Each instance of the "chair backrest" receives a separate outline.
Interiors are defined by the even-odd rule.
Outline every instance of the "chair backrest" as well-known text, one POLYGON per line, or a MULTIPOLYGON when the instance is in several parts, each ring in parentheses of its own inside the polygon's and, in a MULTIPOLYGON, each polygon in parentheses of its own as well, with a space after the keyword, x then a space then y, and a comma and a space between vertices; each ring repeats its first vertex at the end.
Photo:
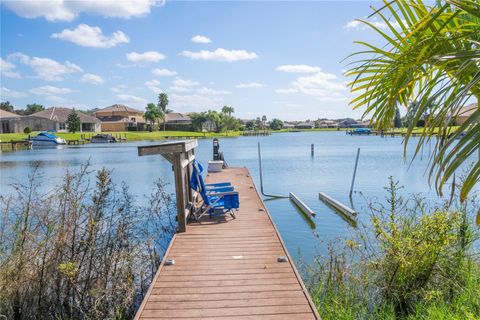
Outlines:
POLYGON ((192 175, 190 181, 190 187, 194 190, 198 191, 206 205, 210 205, 210 201, 206 193, 206 189, 204 180, 202 174, 203 168, 200 163, 198 163, 195 159, 192 163, 193 168, 192 173, 192 175))

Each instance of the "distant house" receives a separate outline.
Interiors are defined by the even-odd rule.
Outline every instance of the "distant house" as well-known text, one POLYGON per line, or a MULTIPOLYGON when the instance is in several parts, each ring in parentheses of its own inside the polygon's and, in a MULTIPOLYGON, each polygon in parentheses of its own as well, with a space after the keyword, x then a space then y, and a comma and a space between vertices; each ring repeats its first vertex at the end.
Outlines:
POLYGON ((478 105, 474 103, 473 103, 466 106, 462 107, 454 117, 456 126, 457 125, 462 125, 477 109, 478 111, 478 105))
POLYGON ((321 128, 338 128, 338 126, 339 126, 337 122, 333 120, 320 120, 319 122, 318 120, 316 127, 321 128))
POLYGON ((314 122, 301 122, 295 125, 296 130, 297 129, 313 129, 315 126, 314 122))
POLYGON ((192 120, 188 115, 180 113, 172 112, 165 114, 165 126, 166 130, 177 130, 188 131, 192 130, 192 120))
POLYGON ((354 127, 359 124, 358 123, 356 120, 350 118, 347 118, 343 119, 339 119, 338 122, 339 126, 343 128, 347 128, 354 127))
POLYGON ((283 122, 283 127, 281 128, 286 129, 291 129, 295 128, 295 125, 287 122, 283 122))
POLYGON ((143 117, 143 112, 121 104, 114 104, 114 105, 98 110, 94 114, 102 123, 102 131, 106 132, 119 131, 140 131, 145 130, 145 121, 143 117))
POLYGON ((0 109, 0 121, 1 125, 0 129, 0 133, 11 133, 15 132, 14 127, 14 121, 15 119, 20 117, 19 115, 0 109))
POLYGON ((366 128, 370 127, 370 121, 356 120, 356 123, 351 123, 349 127, 352 128, 366 128))
POLYGON ((215 122, 210 120, 206 120, 202 125, 202 131, 205 132, 214 132, 218 130, 217 126, 215 122))
MULTIPOLYGON (((27 116, 6 117, 2 119, 2 131, 7 128, 9 132, 22 133, 27 127, 33 131, 46 131, 67 132, 68 130, 66 123, 68 116, 73 110, 73 109, 62 107, 52 107, 27 116)), ((81 124, 80 129, 81 132, 99 132, 101 129, 100 120, 92 116, 80 112, 74 111, 79 116, 81 124)))

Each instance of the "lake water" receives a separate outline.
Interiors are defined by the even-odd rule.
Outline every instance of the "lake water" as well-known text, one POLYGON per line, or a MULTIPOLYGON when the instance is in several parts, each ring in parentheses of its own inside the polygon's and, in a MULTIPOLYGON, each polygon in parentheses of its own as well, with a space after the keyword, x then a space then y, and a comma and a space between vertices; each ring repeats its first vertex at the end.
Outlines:
MULTIPOLYGON (((244 137, 220 139, 221 149, 229 166, 247 166, 260 190, 258 163, 257 142, 260 141, 262 149, 264 189, 266 193, 284 195, 294 192, 317 213, 314 219, 315 229, 311 227, 288 199, 270 200, 266 204, 291 254, 296 258, 300 255, 308 261, 318 252, 323 252, 322 245, 333 239, 345 237, 351 230, 348 223, 319 200, 318 192, 324 192, 350 206, 349 191, 357 149, 362 148, 354 190, 362 192, 353 194, 352 204, 359 213, 359 222, 369 221, 365 198, 382 201, 386 195, 384 188, 388 183, 388 177, 392 176, 402 184, 406 194, 421 193, 430 199, 436 199, 435 192, 429 188, 426 176, 429 149, 425 147, 423 153, 411 165, 404 160, 402 138, 383 138, 376 136, 350 136, 342 132, 301 132, 297 133, 279 133, 264 137, 244 137), (311 144, 315 144, 315 153, 312 158, 310 148, 311 144)), ((139 202, 143 200, 142 195, 149 194, 155 180, 160 177, 169 184, 169 189, 174 192, 173 177, 170 164, 160 156, 137 157, 137 146, 159 143, 143 141, 119 144, 90 144, 83 146, 5 152, 0 155, 0 186, 2 194, 10 192, 9 184, 16 181, 24 181, 36 162, 40 161, 45 178, 44 189, 57 185, 66 169, 74 170, 89 160, 93 169, 106 168, 113 171, 113 177, 116 182, 126 181, 139 202)), ((212 158, 212 139, 200 140, 196 153, 198 161, 205 163, 212 158)), ((407 150, 407 159, 413 154, 415 140, 407 150)))

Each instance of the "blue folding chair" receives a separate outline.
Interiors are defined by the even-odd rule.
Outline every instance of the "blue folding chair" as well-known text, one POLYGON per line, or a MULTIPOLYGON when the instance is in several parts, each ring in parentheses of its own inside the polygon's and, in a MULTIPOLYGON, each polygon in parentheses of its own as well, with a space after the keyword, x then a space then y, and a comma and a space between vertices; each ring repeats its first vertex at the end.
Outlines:
POLYGON ((196 160, 194 160, 192 174, 190 181, 190 187, 197 192, 202 198, 203 204, 198 211, 193 214, 195 220, 199 220, 204 215, 209 214, 210 218, 228 213, 234 218, 235 218, 234 210, 239 209, 239 194, 234 189, 229 182, 216 183, 210 184, 205 184, 202 174, 203 168, 196 160))

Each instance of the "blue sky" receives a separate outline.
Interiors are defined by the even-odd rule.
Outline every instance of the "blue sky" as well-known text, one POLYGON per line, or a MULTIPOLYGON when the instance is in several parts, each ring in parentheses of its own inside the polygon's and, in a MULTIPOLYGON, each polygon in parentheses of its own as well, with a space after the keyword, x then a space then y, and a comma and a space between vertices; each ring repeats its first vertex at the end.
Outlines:
POLYGON ((156 102, 156 97, 160 90, 169 94, 170 108, 179 112, 203 111, 209 109, 219 110, 223 105, 233 106, 239 118, 255 118, 264 114, 286 120, 351 117, 358 118, 362 111, 352 111, 347 102, 352 97, 345 86, 346 80, 341 73, 347 66, 342 60, 360 47, 354 44, 355 40, 375 41, 373 33, 352 21, 372 13, 370 5, 380 6, 379 2, 356 1, 278 2, 191 1, 162 3, 154 0, 116 1, 7 1, 1 4, 1 100, 8 100, 17 108, 24 108, 26 104, 36 102, 47 106, 64 106, 88 109, 122 103, 143 110, 147 102, 156 102))

